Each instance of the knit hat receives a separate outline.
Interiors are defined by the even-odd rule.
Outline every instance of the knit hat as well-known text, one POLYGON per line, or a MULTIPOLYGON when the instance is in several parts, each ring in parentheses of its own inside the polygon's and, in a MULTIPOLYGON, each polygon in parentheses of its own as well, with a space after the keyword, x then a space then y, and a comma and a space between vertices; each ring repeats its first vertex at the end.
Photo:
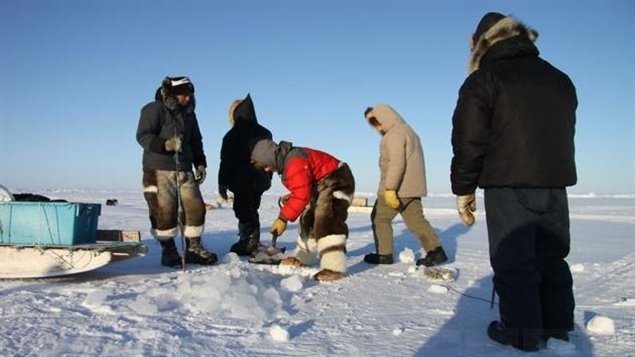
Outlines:
POLYGON ((276 158, 276 152, 278 145, 272 140, 268 139, 264 139, 257 142, 254 147, 251 154, 251 160, 261 166, 267 166, 275 168, 276 158))
POLYGON ((497 12, 489 12, 483 16, 480 21, 473 35, 472 39, 475 46, 480 38, 492 27, 501 20, 506 17, 506 16, 497 12))
POLYGON ((166 77, 164 80, 162 85, 166 93, 173 95, 190 95, 194 94, 194 87, 189 78, 185 76, 181 76, 179 77, 166 77))

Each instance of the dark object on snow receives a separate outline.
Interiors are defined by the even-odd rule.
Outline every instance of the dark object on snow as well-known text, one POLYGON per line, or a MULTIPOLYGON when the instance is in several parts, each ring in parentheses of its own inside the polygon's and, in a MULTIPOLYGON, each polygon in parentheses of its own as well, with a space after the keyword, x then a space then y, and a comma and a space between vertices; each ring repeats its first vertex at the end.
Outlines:
POLYGON ((487 329, 487 333, 490 338, 491 339, 503 345, 510 345, 515 348, 527 352, 534 352, 539 350, 540 342, 538 339, 529 339, 520 331, 522 330, 506 328, 504 324, 498 321, 492 321, 487 329))
POLYGON ((424 267, 424 275, 431 280, 435 280, 447 282, 453 282, 457 280, 458 276, 458 271, 454 269, 445 268, 439 267, 424 267))
POLYGON ((249 260, 249 262, 254 263, 262 264, 277 265, 281 262, 284 257, 284 253, 286 250, 286 248, 277 248, 276 245, 277 235, 272 233, 272 242, 271 246, 260 246, 253 252, 253 256, 249 260))
POLYGON ((15 201, 26 202, 67 202, 66 200, 60 199, 56 199, 52 200, 49 198, 41 195, 29 193, 21 193, 17 194, 13 194, 15 201))
POLYGON ((364 256, 364 260, 366 263, 373 264, 393 264, 394 262, 392 254, 388 254, 382 255, 383 254, 369 253, 371 254, 367 254, 364 256))
POLYGON ((421 258, 416 261, 417 266, 423 265, 429 267, 439 265, 447 261, 448 259, 442 247, 439 247, 431 251, 426 254, 425 258, 421 258))
POLYGON ((118 200, 116 199, 107 199, 106 201, 106 205, 109 206, 117 206, 118 204, 118 200))

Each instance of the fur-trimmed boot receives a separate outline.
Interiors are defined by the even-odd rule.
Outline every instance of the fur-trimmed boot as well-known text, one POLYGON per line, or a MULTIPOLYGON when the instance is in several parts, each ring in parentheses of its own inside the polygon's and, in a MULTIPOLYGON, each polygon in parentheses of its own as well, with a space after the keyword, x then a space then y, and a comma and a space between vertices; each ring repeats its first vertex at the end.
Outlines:
POLYGON ((206 250, 201 243, 201 237, 187 237, 185 259, 186 263, 196 264, 203 265, 212 265, 216 263, 218 259, 216 255, 212 252, 206 250))
POLYGON ((162 248, 161 265, 169 267, 180 268, 182 267, 182 261, 181 257, 178 252, 173 237, 165 240, 158 240, 162 248))
POLYGON ((328 235, 317 240, 318 255, 320 256, 320 264, 321 270, 314 275, 314 279, 321 282, 338 280, 343 278, 346 270, 346 235, 328 235))
POLYGON ((295 256, 282 259, 280 263, 281 265, 302 266, 311 266, 317 255, 317 239, 299 236, 297 238, 297 246, 295 250, 295 256))

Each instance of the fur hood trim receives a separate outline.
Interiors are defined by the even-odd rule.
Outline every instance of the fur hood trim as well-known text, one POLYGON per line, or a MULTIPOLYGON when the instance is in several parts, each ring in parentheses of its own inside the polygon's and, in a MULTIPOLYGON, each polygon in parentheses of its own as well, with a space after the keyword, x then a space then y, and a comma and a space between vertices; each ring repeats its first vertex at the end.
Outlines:
POLYGON ((497 43, 514 36, 523 35, 527 36, 534 43, 538 36, 538 31, 528 27, 512 17, 509 16, 502 19, 489 29, 478 41, 474 46, 468 67, 470 74, 479 69, 481 60, 488 50, 497 43))
POLYGON ((390 106, 386 104, 376 104, 366 115, 367 121, 373 116, 381 125, 383 130, 387 131, 394 126, 398 124, 405 123, 402 117, 390 106))

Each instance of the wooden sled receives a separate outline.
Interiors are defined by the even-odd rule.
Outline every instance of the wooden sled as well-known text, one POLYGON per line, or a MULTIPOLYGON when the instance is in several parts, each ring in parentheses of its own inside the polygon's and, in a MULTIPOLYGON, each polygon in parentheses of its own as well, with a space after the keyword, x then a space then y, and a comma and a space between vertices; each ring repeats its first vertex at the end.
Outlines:
POLYGON ((0 244, 0 279, 13 279, 36 278, 57 277, 81 273, 102 267, 113 262, 124 260, 143 255, 147 252, 147 247, 140 242, 140 233, 136 231, 104 230, 97 230, 97 242, 95 243, 62 246, 58 245, 0 244))

